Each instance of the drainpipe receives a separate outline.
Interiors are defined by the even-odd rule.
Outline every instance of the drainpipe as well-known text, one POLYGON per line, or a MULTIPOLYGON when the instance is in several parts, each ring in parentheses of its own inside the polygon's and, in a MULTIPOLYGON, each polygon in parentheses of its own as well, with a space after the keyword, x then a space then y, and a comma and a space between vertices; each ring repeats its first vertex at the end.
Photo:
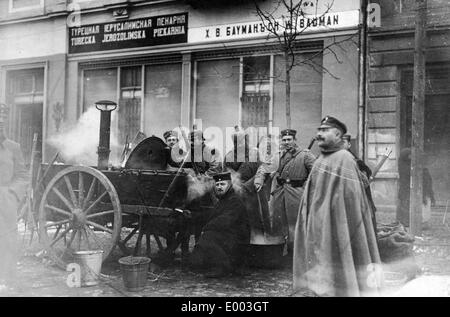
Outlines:
POLYGON ((367 26, 368 14, 367 10, 368 4, 368 0, 361 0, 361 9, 362 19, 361 24, 359 30, 359 41, 360 45, 359 54, 359 82, 358 89, 359 87, 358 98, 358 156, 363 160, 365 160, 366 123, 366 101, 367 71, 367 26))

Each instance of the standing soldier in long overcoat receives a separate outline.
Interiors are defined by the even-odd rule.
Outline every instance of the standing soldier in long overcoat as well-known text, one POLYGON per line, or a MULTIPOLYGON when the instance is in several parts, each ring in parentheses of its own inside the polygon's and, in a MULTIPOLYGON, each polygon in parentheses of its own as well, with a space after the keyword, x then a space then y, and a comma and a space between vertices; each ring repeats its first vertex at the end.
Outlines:
POLYGON ((348 131, 345 124, 333 117, 327 116, 322 120, 318 130, 317 139, 321 154, 315 162, 307 182, 302 200, 300 204, 295 236, 293 264, 293 290, 301 293, 305 290, 312 291, 320 296, 371 296, 378 295, 383 285, 383 276, 376 236, 372 220, 372 210, 366 194, 366 183, 355 159, 343 146, 342 136, 348 131))
POLYGON ((308 149, 301 149, 296 143, 296 137, 297 131, 292 129, 286 129, 281 132, 281 149, 279 156, 278 167, 273 179, 272 190, 272 196, 270 200, 270 209, 274 211, 280 211, 276 214, 283 219, 281 219, 285 229, 285 233, 288 237, 288 250, 292 248, 299 205, 304 191, 304 185, 312 168, 314 162, 316 158, 308 149))
POLYGON ((8 119, 9 107, 4 104, 0 104, 0 284, 10 284, 14 282, 16 275, 17 247, 17 212, 20 201, 25 195, 28 182, 28 176, 19 144, 14 142, 6 137, 5 125, 8 119))

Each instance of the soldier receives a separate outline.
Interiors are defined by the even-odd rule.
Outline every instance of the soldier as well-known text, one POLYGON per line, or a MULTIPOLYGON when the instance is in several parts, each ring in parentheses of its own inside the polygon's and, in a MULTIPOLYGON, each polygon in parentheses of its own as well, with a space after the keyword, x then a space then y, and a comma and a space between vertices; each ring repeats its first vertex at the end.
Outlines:
POLYGON ((321 296, 350 296, 375 295, 382 284, 381 263, 371 215, 371 208, 365 193, 365 182, 352 155, 343 146, 342 137, 346 132, 346 125, 335 118, 327 116, 321 122, 317 135, 318 144, 322 153, 315 162, 305 187, 304 195, 300 205, 295 235, 293 270, 293 287, 295 291, 310 290, 321 296), (370 279, 371 283, 366 282, 370 279))
MULTIPOLYGON (((294 239, 294 232, 300 201, 302 197, 305 183, 311 170, 316 157, 308 149, 300 149, 296 143, 296 135, 297 131, 292 129, 286 129, 281 132, 281 150, 279 154, 279 159, 277 169, 273 179, 272 192, 273 196, 270 201, 270 209, 275 212, 281 217, 286 229, 285 232, 288 237, 288 249, 291 250, 294 239)), ((256 185, 258 190, 261 185, 261 179, 256 185)), ((256 173, 260 175, 263 173, 256 173)))
POLYGON ((173 130, 168 130, 170 131, 166 131, 163 135, 166 143, 170 151, 169 161, 168 164, 172 167, 179 168, 186 157, 187 153, 187 152, 183 150, 180 146, 179 140, 179 136, 177 132, 173 130))
POLYGON ((184 167, 189 168, 193 168, 197 175, 204 175, 210 177, 217 173, 220 173, 222 170, 222 160, 220 156, 219 151, 213 147, 206 145, 204 141, 203 132, 198 130, 195 130, 190 133, 191 146, 188 155, 190 155, 190 162, 184 164, 184 167))
POLYGON ((238 195, 233 189, 231 179, 231 174, 227 172, 225 173, 219 173, 213 176, 215 183, 215 193, 218 199, 218 203, 214 207, 213 211, 202 231, 202 234, 190 257, 191 268, 195 270, 207 271, 206 277, 220 277, 228 275, 242 266, 244 257, 245 247, 249 242, 249 236, 250 234, 245 206, 238 195))
POLYGON ((178 134, 176 131, 170 130, 168 131, 167 131, 163 134, 166 144, 171 148, 175 146, 179 141, 178 134))
POLYGON ((372 170, 360 159, 351 151, 351 135, 346 134, 342 136, 343 144, 343 148, 350 152, 353 156, 357 164, 360 171, 363 175, 364 179, 366 183, 366 194, 370 204, 372 211, 372 221, 374 225, 375 233, 377 232, 376 225, 376 207, 372 197, 370 185, 369 183, 372 176, 372 170))
POLYGON ((343 145, 344 149, 348 150, 354 157, 357 163, 360 170, 360 171, 364 173, 368 180, 370 180, 372 173, 371 169, 360 159, 351 151, 351 135, 347 134, 346 134, 342 137, 343 143, 343 145))
POLYGON ((256 148, 250 148, 249 134, 246 133, 238 127, 236 125, 235 131, 232 135, 233 145, 233 149, 226 154, 224 160, 224 166, 228 169, 232 170, 239 174, 239 179, 243 184, 251 180, 255 175, 260 164, 258 157, 258 152, 256 148))
POLYGON ((5 129, 5 125, 8 119, 9 109, 5 104, 0 104, 0 285, 5 283, 12 284, 16 276, 17 246, 17 211, 20 200, 24 197, 29 179, 28 173, 25 168, 23 157, 21 152, 20 145, 7 138, 5 129))

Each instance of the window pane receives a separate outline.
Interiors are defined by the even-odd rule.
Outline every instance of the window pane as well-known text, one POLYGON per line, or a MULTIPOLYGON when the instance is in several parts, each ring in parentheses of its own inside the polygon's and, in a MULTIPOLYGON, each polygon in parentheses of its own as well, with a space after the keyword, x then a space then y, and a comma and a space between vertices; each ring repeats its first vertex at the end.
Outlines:
POLYGON ((96 101, 102 100, 106 100, 117 101, 117 69, 99 69, 97 70, 84 70, 84 98, 83 107, 84 111, 94 106, 96 101))
POLYGON ((267 126, 269 118, 270 88, 270 56, 258 56, 256 57, 247 57, 243 59, 244 83, 242 101, 242 125, 244 128, 251 127, 260 127, 267 126))
POLYGON ((122 89, 128 87, 139 87, 140 89, 141 83, 141 73, 142 67, 138 66, 139 67, 127 67, 121 68, 121 87, 122 89))
POLYGON ((16 91, 18 94, 31 93, 33 88, 33 76, 31 75, 29 76, 19 76, 17 79, 17 89, 16 91))
POLYGON ((120 144, 124 144, 128 138, 130 142, 140 130, 141 114, 141 72, 142 67, 138 66, 139 67, 129 67, 121 69, 121 96, 119 100, 119 107, 118 111, 119 115, 118 121, 119 127, 119 140, 120 144))
POLYGON ((44 86, 44 69, 41 68, 37 69, 33 69, 14 71, 11 72, 11 89, 10 93, 15 94, 28 94, 33 92, 42 94, 44 86))
POLYGON ((270 56, 259 56, 255 57, 248 57, 244 58, 244 81, 248 82, 249 81, 254 81, 269 80, 270 72, 270 56))
POLYGON ((152 65, 146 66, 145 73, 145 119, 144 130, 147 135, 154 135, 161 138, 164 132, 179 126, 181 121, 181 97, 182 71, 181 64, 167 64, 165 65, 152 65))
MULTIPOLYGON (((291 107, 291 118, 292 128, 299 131, 298 138, 299 145, 306 148, 312 137, 316 135, 316 129, 321 119, 322 111, 322 74, 320 66, 322 63, 322 55, 314 59, 315 64, 311 66, 303 64, 294 67, 291 72, 291 95, 290 99, 291 107)), ((276 56, 275 60, 274 81, 274 125, 282 128, 286 128, 285 87, 285 64, 283 56, 276 56)), ((296 54, 296 62, 306 62, 307 58, 311 58, 311 54, 296 54)))
POLYGON ((35 75, 35 92, 38 93, 43 93, 44 89, 44 70, 42 69, 38 71, 37 71, 35 75))
POLYGON ((196 118, 202 119, 203 129, 210 127, 220 127, 225 136, 225 127, 233 127, 239 123, 239 59, 228 59, 222 60, 204 61, 198 62, 197 73, 197 109, 196 118))
MULTIPOLYGON (((83 111, 85 112, 95 106, 96 101, 107 100, 117 102, 117 71, 116 67, 111 69, 84 70, 84 88, 83 111)), ((112 112, 111 133, 111 148, 110 159, 109 161, 116 165, 119 160, 119 157, 121 149, 116 143, 118 133, 117 132, 117 121, 116 121, 118 110, 112 112)), ((91 161, 90 164, 95 164, 95 161, 91 161)), ((93 156, 88 158, 92 160, 93 156)), ((96 130, 95 133, 99 133, 96 130)))

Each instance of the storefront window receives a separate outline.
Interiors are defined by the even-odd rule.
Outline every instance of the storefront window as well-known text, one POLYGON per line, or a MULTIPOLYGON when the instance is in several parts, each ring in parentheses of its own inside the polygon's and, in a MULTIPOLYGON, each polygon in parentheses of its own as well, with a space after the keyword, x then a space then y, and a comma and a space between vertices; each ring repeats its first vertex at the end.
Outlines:
POLYGON ((141 114, 142 90, 142 66, 132 67, 121 68, 121 91, 118 110, 119 116, 118 120, 119 134, 119 143, 124 145, 127 140, 132 141, 133 139, 140 130, 141 114))
POLYGON ((10 72, 11 80, 9 81, 10 85, 10 93, 15 95, 36 94, 43 94, 44 84, 44 70, 40 68, 23 70, 10 72))
MULTIPOLYGON (((313 56, 310 54, 296 54, 296 60, 298 65, 293 68, 290 74, 291 95, 290 98, 290 106, 292 128, 298 130, 298 144, 302 146, 307 146, 311 139, 316 133, 316 129, 321 119, 322 113, 322 70, 320 65, 322 64, 322 56, 314 57, 314 63, 308 61, 313 56)), ((282 129, 286 127, 286 94, 285 89, 286 85, 285 76, 285 63, 283 55, 275 56, 274 83, 274 126, 278 126, 282 129)))
POLYGON ((85 111, 94 106, 96 101, 102 100, 106 100, 117 101, 117 69, 114 68, 110 69, 84 70, 84 93, 83 106, 85 111))
POLYGON ((225 135, 225 127, 233 127, 239 123, 239 59, 228 59, 224 60, 199 61, 197 65, 197 80, 196 103, 196 113, 195 117, 202 120, 203 129, 210 127, 219 127, 225 135))
POLYGON ((258 127, 267 126, 269 118, 270 86, 270 56, 258 56, 256 57, 245 57, 243 60, 243 81, 242 110, 242 126, 246 128, 249 127, 258 127))
POLYGON ((175 128, 179 126, 181 122, 181 100, 182 72, 181 63, 175 64, 151 65, 145 66, 145 103, 144 107, 145 117, 145 121, 144 130, 147 135, 154 135, 162 138, 164 132, 175 128))

